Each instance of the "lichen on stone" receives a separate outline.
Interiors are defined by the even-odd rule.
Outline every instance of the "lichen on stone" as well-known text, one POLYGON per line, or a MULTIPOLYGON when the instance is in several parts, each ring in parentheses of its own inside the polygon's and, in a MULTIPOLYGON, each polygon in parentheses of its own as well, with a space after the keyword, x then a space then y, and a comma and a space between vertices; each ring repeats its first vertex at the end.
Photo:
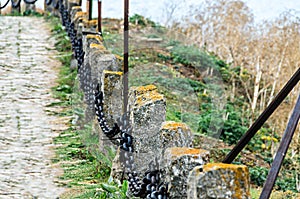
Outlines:
POLYGON ((78 13, 77 11, 74 17, 74 21, 78 20, 80 18, 86 18, 87 17, 87 13, 82 11, 79 11, 78 13))
POLYGON ((172 130, 178 130, 176 129, 180 128, 184 130, 190 130, 188 126, 185 124, 180 122, 168 121, 164 123, 163 124, 161 129, 172 130))
POLYGON ((180 199, 187 197, 188 177, 190 172, 197 166, 201 166, 209 161, 209 152, 201 149, 197 149, 185 147, 174 147, 170 148, 167 148, 164 154, 164 158, 161 165, 162 169, 162 173, 163 179, 169 183, 170 187, 170 198, 180 199))
POLYGON ((196 167, 190 172, 189 177, 189 181, 188 198, 198 198, 202 199, 207 198, 223 198, 246 199, 250 199, 250 193, 249 191, 250 187, 249 176, 248 168, 243 165, 238 165, 218 163, 209 163, 201 167, 196 167))
POLYGON ((92 43, 90 44, 90 48, 94 48, 98 49, 102 51, 107 51, 107 50, 102 44, 92 43))
POLYGON ((157 91, 157 87, 153 85, 146 85, 148 86, 132 87, 131 90, 131 98, 134 98, 134 102, 133 102, 135 106, 140 107, 145 106, 143 105, 151 104, 156 102, 161 101, 164 103, 165 103, 165 99, 163 95, 159 94, 157 91))
POLYGON ((99 35, 89 34, 85 37, 88 39, 94 39, 98 41, 99 43, 103 42, 103 38, 99 35))
POLYGON ((111 71, 105 70, 102 72, 106 75, 115 75, 122 76, 123 74, 123 72, 117 71, 111 71))
POLYGON ((96 27, 98 25, 98 21, 96 20, 89 20, 86 18, 84 18, 83 21, 84 27, 87 28, 96 27))
POLYGON ((178 157, 186 155, 189 155, 194 157, 197 158, 202 155, 207 156, 208 156, 208 151, 201 149, 192 148, 184 147, 173 147, 169 149, 169 153, 170 153, 172 159, 178 158, 178 157))

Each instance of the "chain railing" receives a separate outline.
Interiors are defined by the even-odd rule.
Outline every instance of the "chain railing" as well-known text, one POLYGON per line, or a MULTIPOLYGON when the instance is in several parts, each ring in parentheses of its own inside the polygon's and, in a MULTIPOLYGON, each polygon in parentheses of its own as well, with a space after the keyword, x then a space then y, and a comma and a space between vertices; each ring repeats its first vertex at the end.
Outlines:
MULTIPOLYGON (((20 9, 21 1, 23 0, 18 0, 16 1, 12 0, 7 0, 5 4, 3 5, 0 4, 0 10, 4 9, 9 3, 11 1, 11 7, 15 9, 20 9)), ((25 0, 23 1, 27 4, 34 4, 38 1, 36 0, 25 0)), ((52 0, 46 0, 47 3, 50 3, 46 5, 50 5, 52 0)))
MULTIPOLYGON (((129 122, 129 114, 127 109, 128 103, 128 74, 129 70, 128 65, 128 60, 129 52, 128 54, 129 22, 128 18, 129 8, 129 1, 125 0, 124 17, 125 17, 124 24, 124 48, 123 83, 123 115, 111 128, 107 123, 103 109, 104 110, 103 94, 99 88, 99 83, 94 91, 94 96, 95 112, 100 127, 103 133, 110 139, 115 141, 117 140, 121 151, 120 155, 120 159, 125 169, 125 173, 128 178, 129 188, 134 197, 168 199, 167 186, 165 183, 161 182, 160 173, 157 162, 150 162, 148 171, 145 172, 143 180, 139 178, 135 167, 133 154, 134 150, 133 142, 134 138, 132 135, 132 128, 129 122)), ((78 65, 78 70, 82 70, 81 74, 87 72, 82 67, 84 59, 84 52, 82 48, 82 39, 77 39, 76 32, 74 25, 71 21, 69 13, 62 1, 59 2, 59 10, 61 15, 62 23, 70 39, 72 46, 78 65)), ((98 30, 101 35, 101 20, 98 19, 98 30)), ((89 18, 91 18, 91 6, 89 6, 88 13, 89 18)), ((99 11, 97 16, 101 18, 101 11, 99 11)), ((98 8, 101 8, 101 0, 99 3, 98 8)), ((83 79, 85 74, 82 74, 83 79)), ((90 5, 91 1, 87 4, 90 5)))
MULTIPOLYGON (((119 140, 119 146, 121 150, 120 158, 128 177, 129 187, 134 196, 144 198, 168 198, 168 188, 167 183, 161 182, 160 173, 157 162, 151 162, 149 165, 149 170, 145 173, 145 177, 141 180, 139 178, 135 169, 133 154, 134 150, 133 142, 134 138, 132 135, 132 128, 129 123, 128 112, 128 74, 129 70, 128 66, 129 48, 128 50, 129 26, 128 18, 129 10, 129 0, 124 0, 124 42, 123 65, 123 115, 119 121, 115 123, 114 127, 109 127, 105 119, 105 116, 103 110, 103 94, 99 89, 99 84, 95 90, 95 111, 99 125, 105 135, 110 139, 119 140)), ((223 161, 223 163, 231 163, 248 143, 251 139, 268 119, 297 84, 300 79, 300 68, 296 72, 274 99, 253 124, 223 161)), ((269 198, 282 163, 290 143, 300 117, 300 97, 297 102, 292 116, 291 117, 285 133, 283 137, 278 151, 273 163, 264 187, 260 197, 260 199, 265 199, 269 198)), ((74 38, 73 25, 68 28, 69 22, 67 10, 61 13, 67 29, 70 33, 72 45, 83 54, 82 47, 78 48, 74 38)), ((98 30, 100 34, 102 33, 101 24, 101 0, 98 0, 98 30)), ((92 5, 91 0, 88 3, 88 18, 91 19, 92 5)), ((79 51, 76 57, 78 57, 79 51)))
MULTIPOLYGON (((120 159, 125 169, 125 172, 128 177, 129 188, 134 196, 142 198, 153 198, 164 199, 168 198, 168 184, 161 181, 161 176, 157 161, 152 161, 149 165, 148 171, 145 172, 143 179, 140 179, 137 173, 134 162, 134 144, 133 130, 129 121, 128 98, 128 74, 129 70, 128 65, 129 50, 128 46, 129 32, 129 0, 124 0, 124 31, 123 74, 123 114, 118 121, 114 121, 114 126, 110 127, 106 121, 104 111, 103 93, 100 91, 99 84, 91 87, 94 88, 94 110, 100 127, 103 133, 110 139, 117 140, 121 150, 120 159)), ((230 164, 246 146, 258 131, 298 83, 300 79, 300 67, 274 99, 262 113, 222 162, 230 164)), ((281 143, 269 173, 260 197, 260 199, 268 199, 270 195, 294 133, 300 117, 300 96, 299 96, 292 115, 289 121, 284 135, 282 138, 281 143)), ((83 43, 82 38, 78 37, 75 25, 71 20, 69 12, 66 5, 64 5, 63 0, 44 0, 47 6, 51 5, 60 12, 62 23, 70 39, 74 56, 77 61, 77 69, 85 75, 86 72, 83 68, 84 58, 83 43)), ((101 18, 102 1, 98 0, 98 33, 93 33, 102 35, 101 18)), ((88 14, 88 19, 92 20, 92 0, 88 0, 88 4, 87 8, 88 14)), ((11 4, 13 8, 19 8, 22 0, 11 0, 11 4)), ((33 4, 38 0, 23 0, 27 4, 33 4)), ((0 7, 1 10, 8 5, 10 0, 8 0, 5 4, 0 7)))

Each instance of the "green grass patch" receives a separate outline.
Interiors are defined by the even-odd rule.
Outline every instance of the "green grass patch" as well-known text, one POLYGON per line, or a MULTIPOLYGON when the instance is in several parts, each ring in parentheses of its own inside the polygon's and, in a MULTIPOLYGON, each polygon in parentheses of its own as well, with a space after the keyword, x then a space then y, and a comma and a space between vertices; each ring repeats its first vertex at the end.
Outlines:
POLYGON ((65 110, 57 115, 62 116, 67 116, 74 119, 67 125, 71 126, 68 129, 60 133, 58 137, 54 138, 54 143, 59 146, 56 149, 56 156, 52 161, 60 164, 64 171, 64 173, 60 178, 61 181, 66 183, 70 190, 63 194, 60 198, 70 199, 76 198, 80 199, 93 198, 126 198, 127 184, 126 180, 121 186, 109 180, 110 169, 116 152, 113 150, 107 150, 108 154, 103 154, 100 150, 98 133, 93 133, 92 123, 84 124, 84 117, 83 94, 79 88, 79 84, 76 78, 78 72, 70 69, 71 51, 69 40, 66 35, 58 19, 53 17, 48 16, 47 19, 51 23, 53 28, 52 32, 57 41, 55 46, 57 51, 64 55, 59 58, 62 64, 59 72, 59 76, 57 81, 58 85, 52 89, 54 96, 60 100, 60 102, 53 102, 47 106, 62 106, 65 110))

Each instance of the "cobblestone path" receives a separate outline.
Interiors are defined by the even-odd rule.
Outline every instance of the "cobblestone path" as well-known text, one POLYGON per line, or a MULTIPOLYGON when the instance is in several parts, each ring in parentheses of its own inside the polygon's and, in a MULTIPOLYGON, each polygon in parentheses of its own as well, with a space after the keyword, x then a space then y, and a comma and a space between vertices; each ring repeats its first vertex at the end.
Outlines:
POLYGON ((46 105, 54 101, 52 97, 50 88, 54 85, 57 74, 58 61, 53 58, 56 52, 53 49, 54 40, 50 38, 50 30, 43 18, 31 17, 8 17, 0 16, 0 199, 13 198, 30 198, 53 199, 57 198, 64 189, 57 186, 54 182, 60 170, 51 164, 51 157, 53 157, 53 145, 52 140, 54 136, 57 136, 57 130, 62 124, 57 123, 57 118, 49 113, 47 115, 46 105))

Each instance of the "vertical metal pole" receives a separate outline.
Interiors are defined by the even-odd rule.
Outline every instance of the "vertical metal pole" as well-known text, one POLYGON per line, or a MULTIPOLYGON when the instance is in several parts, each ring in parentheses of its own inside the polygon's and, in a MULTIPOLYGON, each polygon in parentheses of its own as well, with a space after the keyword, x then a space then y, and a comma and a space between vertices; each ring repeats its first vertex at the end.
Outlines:
POLYGON ((124 0, 124 52, 123 57, 124 61, 123 72, 123 93, 124 97, 123 98, 124 102, 123 106, 124 112, 125 114, 127 112, 128 98, 128 65, 129 49, 128 45, 129 45, 128 41, 129 35, 129 23, 128 19, 129 13, 129 0, 124 0))
POLYGON ((267 199, 269 198, 275 182, 286 154, 295 131, 300 117, 300 95, 299 95, 294 109, 292 114, 289 120, 287 127, 283 136, 281 140, 280 146, 277 152, 271 168, 267 177, 267 179, 263 188, 262 192, 260 196, 260 199, 267 199))
POLYGON ((230 163, 234 160, 244 147, 248 144, 251 139, 261 127, 265 122, 282 102, 286 97, 299 81, 300 79, 300 68, 299 68, 292 77, 269 105, 261 114, 259 117, 253 124, 239 141, 237 144, 230 152, 225 158, 222 163, 230 163))
POLYGON ((88 3, 87 7, 88 11, 88 20, 92 20, 92 0, 87 0, 87 5, 88 3))
POLYGON ((102 1, 100 0, 98 0, 98 32, 101 33, 102 36, 102 23, 101 25, 102 21, 101 23, 102 17, 102 9, 101 11, 102 7, 102 1))
POLYGON ((90 0, 87 0, 86 3, 86 11, 88 14, 88 18, 89 16, 89 10, 90 0))

